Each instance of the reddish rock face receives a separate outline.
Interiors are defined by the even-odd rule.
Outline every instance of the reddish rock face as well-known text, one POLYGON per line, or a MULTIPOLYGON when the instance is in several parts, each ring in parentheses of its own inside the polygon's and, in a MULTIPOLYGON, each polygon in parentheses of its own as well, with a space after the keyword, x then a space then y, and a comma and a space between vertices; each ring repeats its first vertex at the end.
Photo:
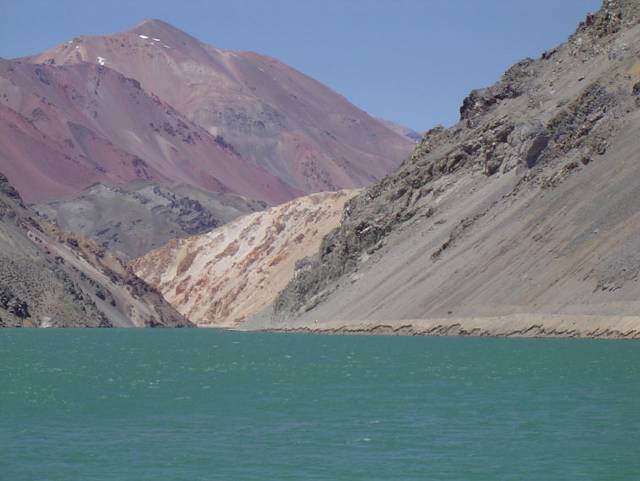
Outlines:
MULTIPOLYGON (((76 65, 95 72, 112 69, 137 81, 120 80, 133 92, 140 85, 158 105, 159 110, 176 118, 185 117, 190 131, 186 133, 170 121, 171 129, 164 130, 164 118, 147 119, 148 113, 133 102, 127 114, 162 137, 192 133, 196 130, 203 140, 205 130, 219 147, 210 150, 209 161, 217 165, 224 163, 226 172, 232 169, 228 164, 241 163, 243 157, 252 167, 243 166, 241 180, 248 184, 255 181, 256 165, 282 180, 285 184, 278 184, 268 175, 261 174, 262 185, 253 196, 276 202, 304 193, 362 186, 375 181, 394 169, 412 149, 413 143, 351 104, 347 100, 316 81, 272 58, 249 52, 235 52, 216 49, 161 21, 152 20, 143 22, 130 31, 102 37, 81 37, 26 60, 35 64, 76 65)), ((236 186, 218 171, 198 164, 195 168, 202 173, 201 185, 206 183, 209 189, 217 188, 216 180, 232 191, 236 186)), ((190 152, 186 159, 167 160, 182 172, 188 163, 197 164, 190 152)), ((147 143, 147 138, 130 138, 128 144, 147 143)), ((134 123, 114 115, 116 125, 134 123)), ((158 173, 171 178, 178 174, 159 169, 158 173)), ((85 91, 86 102, 94 101, 91 91, 85 91)), ((149 158, 136 154, 150 164, 148 169, 156 168, 149 158)), ((166 142, 160 141, 157 148, 167 150, 166 142)), ((106 98, 100 86, 97 100, 106 98)), ((248 191, 236 192, 252 196, 248 191)))
POLYGON ((13 61, 0 60, 0 168, 29 203, 79 191, 96 182, 126 183, 138 179, 156 180, 161 182, 192 184, 211 191, 236 193, 273 203, 278 203, 299 195, 300 191, 284 182, 253 162, 243 158, 164 102, 144 91, 138 82, 97 64, 83 63, 65 66, 40 65, 13 61))

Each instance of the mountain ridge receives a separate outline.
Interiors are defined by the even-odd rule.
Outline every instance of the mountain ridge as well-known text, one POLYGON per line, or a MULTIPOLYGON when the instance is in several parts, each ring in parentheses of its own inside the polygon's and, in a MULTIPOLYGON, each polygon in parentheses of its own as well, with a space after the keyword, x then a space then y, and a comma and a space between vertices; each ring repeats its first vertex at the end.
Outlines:
POLYGON ((0 174, 0 327, 192 327, 191 323, 173 309, 158 292, 139 278, 118 260, 93 243, 79 236, 62 232, 41 218, 26 206, 17 191, 4 175, 0 174))
POLYGON ((263 167, 290 185, 306 193, 344 188, 360 187, 379 178, 398 165, 411 149, 411 141, 394 132, 321 83, 271 57, 251 52, 227 51, 206 45, 188 34, 161 21, 140 22, 134 29, 107 36, 79 37, 41 54, 21 59, 34 63, 55 65, 100 62, 141 83, 143 89, 160 98, 215 137, 220 138, 243 157, 263 167))
POLYGON ((84 62, 76 65, 62 66, 42 65, 0 60, 0 127, 5 134, 0 140, 0 167, 28 202, 44 200, 79 191, 98 181, 117 183, 154 179, 166 183, 189 183, 211 191, 231 192, 277 203, 300 193, 263 169, 240 157, 226 145, 183 117, 168 105, 144 91, 138 82, 104 66, 84 62), (46 158, 54 156, 55 162, 46 158))

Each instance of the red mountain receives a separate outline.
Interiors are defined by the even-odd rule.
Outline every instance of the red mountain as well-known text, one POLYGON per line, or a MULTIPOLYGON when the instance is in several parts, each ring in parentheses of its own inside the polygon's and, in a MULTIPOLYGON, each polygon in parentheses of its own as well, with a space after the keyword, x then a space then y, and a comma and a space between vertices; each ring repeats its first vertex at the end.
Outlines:
MULTIPOLYGON (((351 104, 343 97, 316 81, 273 58, 250 52, 225 51, 204 44, 187 34, 161 21, 148 19, 129 31, 106 36, 79 37, 39 55, 26 59, 33 63, 56 65, 81 65, 92 64, 115 70, 140 82, 143 89, 173 107, 162 106, 162 110, 171 112, 172 117, 179 118, 178 112, 205 130, 231 153, 235 152, 245 159, 261 166, 294 188, 279 190, 279 195, 291 197, 296 189, 307 192, 357 187, 370 183, 394 169, 412 151, 413 143, 351 104)), ((135 121, 156 126, 159 120, 147 120, 142 112, 134 117, 135 121)), ((189 130, 196 131, 194 124, 188 122, 189 130)), ((136 85, 119 79, 125 85, 136 85)), ((145 157, 150 167, 156 167, 145 157)), ((165 170, 158 171, 171 177, 165 170)))
POLYGON ((12 61, 0 60, 0 168, 28 202, 36 201, 76 192, 98 181, 124 183, 138 179, 152 179, 168 183, 184 183, 196 185, 211 191, 232 192, 278 204, 301 193, 285 183, 251 161, 243 159, 229 147, 183 116, 163 101, 146 93, 138 82, 106 67, 88 63, 63 66, 41 65, 12 61))

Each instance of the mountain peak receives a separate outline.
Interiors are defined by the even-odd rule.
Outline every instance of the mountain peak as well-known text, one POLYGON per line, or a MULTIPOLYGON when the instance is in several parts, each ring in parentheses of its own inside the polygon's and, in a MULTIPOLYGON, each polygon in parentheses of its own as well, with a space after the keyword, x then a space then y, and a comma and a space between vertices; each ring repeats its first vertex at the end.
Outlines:
MULTIPOLYGON (((93 36, 70 42, 28 59, 30 63, 64 65, 85 65, 68 72, 79 89, 83 89, 88 77, 74 73, 90 65, 103 66, 139 83, 135 84, 114 78, 112 96, 128 95, 123 87, 140 84, 134 93, 144 99, 146 111, 136 106, 135 123, 133 112, 125 112, 126 101, 116 113, 116 108, 104 120, 105 126, 115 122, 127 122, 131 129, 152 129, 154 135, 166 136, 179 152, 189 151, 180 167, 173 152, 153 142, 139 144, 130 137, 118 136, 117 142, 126 152, 152 163, 165 159, 169 161, 149 176, 159 181, 169 178, 198 185, 205 189, 237 193, 274 203, 286 200, 303 193, 361 187, 385 175, 400 163, 414 146, 410 140, 394 132, 318 82, 282 63, 261 55, 217 49, 160 19, 146 19, 128 30, 105 36, 93 36), (187 132, 170 120, 165 128, 165 104, 172 106, 189 128, 197 129, 204 142, 190 141, 187 132), (188 173, 197 158, 206 173, 219 168, 225 179, 203 181, 200 175, 190 179, 188 173), (244 159, 247 171, 243 171, 232 157, 244 159), (171 170, 170 175, 159 177, 160 169, 171 170), (215 154, 205 153, 210 147, 215 154), (234 169, 226 168, 233 161, 234 169)), ((103 173, 96 173, 88 166, 81 187, 100 179, 103 173)), ((35 84, 25 78, 25 88, 42 89, 47 85, 42 81, 35 84)), ((132 164, 127 164, 126 175, 138 177, 132 164)), ((110 153, 101 167, 106 168, 114 158, 110 153)), ((32 118, 32 109, 25 105, 25 117, 32 118)), ((32 79, 38 79, 38 72, 28 72, 32 79)), ((60 180, 62 187, 67 185, 67 178, 60 180)), ((105 94, 103 107, 110 103, 105 94)))
POLYGON ((153 29, 158 28, 171 29, 182 32, 182 31, 178 29, 169 23, 159 19, 144 19, 135 25, 130 31, 136 32, 141 29, 153 29))
POLYGON ((145 19, 134 26, 129 32, 149 37, 161 38, 163 41, 186 42, 199 42, 199 41, 182 30, 160 19, 145 19))

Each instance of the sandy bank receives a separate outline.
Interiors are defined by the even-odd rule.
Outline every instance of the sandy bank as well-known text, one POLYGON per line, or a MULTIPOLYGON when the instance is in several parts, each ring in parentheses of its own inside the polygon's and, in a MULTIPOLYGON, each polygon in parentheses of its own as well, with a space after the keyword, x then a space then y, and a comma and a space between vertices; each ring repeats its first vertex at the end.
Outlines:
POLYGON ((251 330, 275 332, 303 332, 324 334, 363 335, 402 335, 524 337, 588 338, 621 339, 640 339, 640 316, 543 315, 517 314, 504 316, 488 317, 447 318, 383 321, 345 321, 286 323, 251 327, 246 325, 240 330, 251 330))

